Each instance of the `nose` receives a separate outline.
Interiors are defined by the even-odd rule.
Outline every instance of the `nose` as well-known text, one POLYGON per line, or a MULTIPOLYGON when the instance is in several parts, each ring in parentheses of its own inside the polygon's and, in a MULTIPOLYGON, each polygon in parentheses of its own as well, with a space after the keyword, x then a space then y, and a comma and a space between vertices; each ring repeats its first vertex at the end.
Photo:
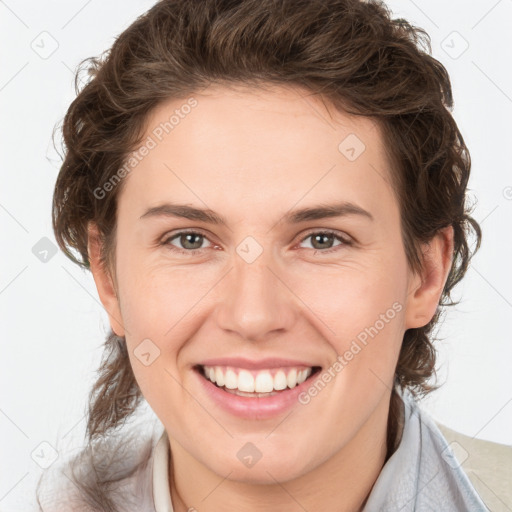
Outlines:
POLYGON ((283 333, 290 329, 298 315, 298 303, 297 299, 286 283, 285 277, 264 253, 255 261, 249 264, 236 254, 234 267, 224 280, 216 317, 220 329, 236 333, 245 340, 252 341, 264 340, 283 333))

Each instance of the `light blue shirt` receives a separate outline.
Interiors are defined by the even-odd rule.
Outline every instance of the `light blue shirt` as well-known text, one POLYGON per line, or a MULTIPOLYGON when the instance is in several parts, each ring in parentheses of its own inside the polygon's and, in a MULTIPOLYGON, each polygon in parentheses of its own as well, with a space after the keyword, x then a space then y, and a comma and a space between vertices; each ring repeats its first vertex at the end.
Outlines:
POLYGON ((457 460, 451 448, 432 418, 420 408, 408 389, 403 394, 399 392, 404 404, 405 422, 400 445, 383 467, 373 487, 363 512, 484 512, 488 511, 457 460))

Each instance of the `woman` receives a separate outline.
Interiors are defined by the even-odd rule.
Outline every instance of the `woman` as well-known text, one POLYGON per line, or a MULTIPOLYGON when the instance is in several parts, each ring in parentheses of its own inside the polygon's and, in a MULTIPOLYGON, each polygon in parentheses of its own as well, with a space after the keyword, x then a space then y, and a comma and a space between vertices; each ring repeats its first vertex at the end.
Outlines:
POLYGON ((51 504, 40 500, 42 510, 73 510, 276 511, 487 510, 433 421, 417 406, 415 399, 431 391, 435 362, 432 332, 455 284, 463 278, 471 257, 467 240, 472 229, 480 246, 480 228, 470 214, 465 195, 470 169, 469 153, 449 109, 452 105, 450 80, 444 67, 427 53, 428 35, 403 20, 393 20, 383 3, 357 0, 299 1, 162 0, 124 31, 104 58, 90 60, 91 79, 70 106, 62 130, 67 151, 55 188, 53 218, 58 244, 73 261, 91 271, 111 325, 99 377, 91 393, 87 448, 63 467, 62 492, 51 504), (149 404, 163 428, 152 431, 149 425, 116 435, 143 400, 149 404))

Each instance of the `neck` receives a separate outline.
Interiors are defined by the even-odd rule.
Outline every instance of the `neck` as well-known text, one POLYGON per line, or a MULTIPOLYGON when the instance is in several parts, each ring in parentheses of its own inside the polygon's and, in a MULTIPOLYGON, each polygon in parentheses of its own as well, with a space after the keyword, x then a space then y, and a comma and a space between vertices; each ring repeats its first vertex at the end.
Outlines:
POLYGON ((213 473, 193 458, 178 443, 172 443, 172 455, 169 459, 170 487, 174 512, 188 512, 196 507, 203 512, 234 509, 243 512, 294 510, 336 510, 340 512, 358 512, 362 511, 382 467, 399 445, 402 431, 401 411, 402 403, 400 397, 393 392, 384 399, 351 441, 328 459, 306 474, 284 483, 254 484, 229 480, 213 473), (193 480, 188 475, 194 475, 193 480))

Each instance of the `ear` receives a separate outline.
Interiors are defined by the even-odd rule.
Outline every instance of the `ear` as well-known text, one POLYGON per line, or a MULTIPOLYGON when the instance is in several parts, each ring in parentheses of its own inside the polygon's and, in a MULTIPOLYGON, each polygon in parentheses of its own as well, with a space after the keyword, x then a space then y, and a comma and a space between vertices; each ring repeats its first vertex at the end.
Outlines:
POLYGON ((97 226, 93 222, 89 222, 88 227, 88 254, 90 263, 90 267, 98 292, 101 301, 109 317, 110 324, 112 329, 117 336, 125 336, 125 330, 122 321, 122 317, 119 302, 112 278, 109 271, 101 261, 101 257, 102 245, 97 226))
POLYGON ((423 327, 431 320, 435 313, 452 264, 454 243, 453 238, 454 234, 452 225, 439 231, 431 241, 423 245, 423 270, 420 274, 414 273, 411 278, 408 291, 405 324, 405 329, 423 327))

